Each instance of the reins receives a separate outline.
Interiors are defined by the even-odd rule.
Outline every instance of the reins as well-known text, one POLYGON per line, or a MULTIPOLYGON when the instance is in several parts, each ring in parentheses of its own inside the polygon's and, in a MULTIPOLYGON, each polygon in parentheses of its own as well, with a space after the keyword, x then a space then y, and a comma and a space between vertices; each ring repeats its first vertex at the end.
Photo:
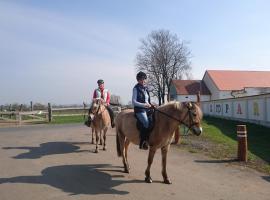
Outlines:
POLYGON ((152 104, 152 109, 153 107, 154 111, 156 111, 176 121, 180 123, 180 124, 184 124, 184 125, 188 127, 188 131, 189 131, 192 125, 193 125, 191 117, 191 111, 188 107, 188 111, 183 119, 184 119, 188 116, 186 115, 189 115, 189 119, 190 123, 188 126, 184 123, 183 122, 183 120, 180 120, 176 118, 175 117, 168 114, 162 111, 161 111, 154 106, 152 104))

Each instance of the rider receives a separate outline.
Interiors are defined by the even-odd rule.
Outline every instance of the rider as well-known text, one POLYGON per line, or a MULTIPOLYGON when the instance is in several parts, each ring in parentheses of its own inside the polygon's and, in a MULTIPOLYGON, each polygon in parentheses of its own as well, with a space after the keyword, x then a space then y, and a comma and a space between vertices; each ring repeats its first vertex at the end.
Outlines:
POLYGON ((143 125, 140 129, 140 141, 139 148, 147 150, 148 148, 148 136, 149 120, 147 116, 147 111, 152 107, 151 104, 149 92, 147 87, 146 86, 146 81, 147 77, 145 73, 141 71, 137 73, 136 78, 138 83, 134 86, 133 90, 132 101, 134 107, 134 111, 137 118, 142 124, 143 125))
POLYGON ((111 125, 113 129, 115 125, 114 122, 114 115, 113 111, 110 106, 110 94, 108 90, 109 89, 105 89, 104 84, 104 80, 100 79, 98 81, 97 80, 98 88, 94 90, 93 97, 93 99, 99 98, 97 99, 103 99, 106 104, 106 107, 109 113, 111 120, 111 125))

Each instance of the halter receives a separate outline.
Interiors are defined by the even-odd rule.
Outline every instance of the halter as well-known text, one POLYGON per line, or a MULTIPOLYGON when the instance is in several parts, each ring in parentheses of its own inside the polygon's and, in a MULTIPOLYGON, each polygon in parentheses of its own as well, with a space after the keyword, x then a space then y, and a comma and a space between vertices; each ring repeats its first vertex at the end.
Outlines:
MULTIPOLYGON (((98 114, 98 113, 100 109, 101 105, 100 106, 101 103, 99 101, 98 106, 98 108, 96 112, 94 113, 90 112, 94 115, 98 114)), ((89 110, 89 114, 91 109, 91 107, 89 110)))
POLYGON ((183 124, 188 127, 188 131, 190 130, 192 126, 196 124, 197 123, 194 123, 192 116, 191 106, 190 108, 186 103, 186 106, 188 110, 188 111, 185 116, 184 116, 182 120, 180 120, 176 118, 175 117, 168 114, 162 111, 161 111, 153 106, 152 104, 152 106, 155 111, 159 112, 164 115, 178 122, 180 123, 178 124, 183 124), (187 115, 189 115, 189 125, 188 125, 185 123, 184 122, 185 118, 186 120, 187 115))

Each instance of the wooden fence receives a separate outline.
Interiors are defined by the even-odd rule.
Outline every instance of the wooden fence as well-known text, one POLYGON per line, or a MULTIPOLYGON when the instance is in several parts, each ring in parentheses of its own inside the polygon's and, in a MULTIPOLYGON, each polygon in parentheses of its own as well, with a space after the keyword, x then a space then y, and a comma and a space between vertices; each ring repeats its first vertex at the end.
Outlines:
MULTIPOLYGON (((78 107, 56 108, 52 108, 51 104, 49 102, 47 110, 29 111, 3 111, 3 109, 1 109, 0 114, 0 124, 4 125, 13 124, 18 125, 34 123, 47 123, 52 121, 53 117, 75 116, 87 116, 88 114, 89 107, 87 107, 85 103, 83 107, 78 107)), ((113 106, 112 108, 116 114, 120 112, 121 111, 121 107, 117 106, 113 106)))

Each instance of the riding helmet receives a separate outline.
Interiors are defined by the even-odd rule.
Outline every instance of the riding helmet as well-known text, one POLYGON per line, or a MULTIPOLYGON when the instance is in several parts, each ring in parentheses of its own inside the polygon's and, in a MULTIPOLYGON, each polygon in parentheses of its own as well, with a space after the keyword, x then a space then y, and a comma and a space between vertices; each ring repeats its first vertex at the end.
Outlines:
POLYGON ((137 81, 140 80, 142 80, 147 79, 147 75, 143 72, 141 71, 137 73, 136 77, 137 81))
POLYGON ((96 82, 99 84, 103 84, 104 82, 104 80, 100 79, 96 82))

